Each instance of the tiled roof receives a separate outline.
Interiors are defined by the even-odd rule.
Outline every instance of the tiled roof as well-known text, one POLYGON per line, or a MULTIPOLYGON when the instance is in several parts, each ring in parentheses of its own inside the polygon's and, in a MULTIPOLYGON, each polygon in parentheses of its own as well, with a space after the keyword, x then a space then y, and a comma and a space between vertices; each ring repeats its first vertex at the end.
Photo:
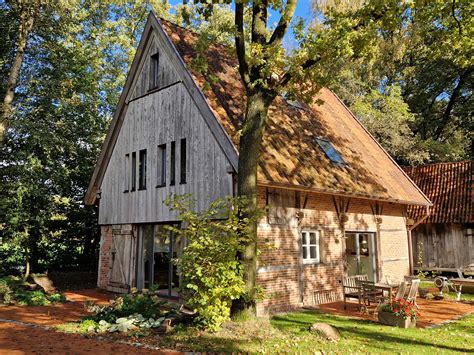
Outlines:
MULTIPOLYGON (((412 179, 432 202, 431 213, 427 220, 423 223, 467 223, 474 222, 473 209, 473 170, 474 164, 472 160, 463 162, 445 163, 414 167, 404 169, 412 179)), ((421 218, 425 212, 420 207, 412 206, 409 209, 410 216, 415 219, 421 218)))
MULTIPOLYGON (((421 205, 430 204, 427 199, 336 96, 330 90, 323 88, 317 98, 322 102, 302 110, 290 106, 279 96, 269 109, 268 124, 264 137, 258 173, 258 184, 294 188, 302 188, 314 191, 421 205), (348 165, 336 166, 328 159, 316 142, 317 137, 329 139, 348 165)), ((210 45, 207 51, 208 69, 208 80, 200 73, 193 70, 192 59, 196 57, 195 45, 198 35, 162 19, 162 26, 174 44, 194 78, 204 93, 212 110, 236 146, 240 143, 238 134, 245 111, 246 94, 237 69, 238 63, 228 48, 217 44, 210 45)))

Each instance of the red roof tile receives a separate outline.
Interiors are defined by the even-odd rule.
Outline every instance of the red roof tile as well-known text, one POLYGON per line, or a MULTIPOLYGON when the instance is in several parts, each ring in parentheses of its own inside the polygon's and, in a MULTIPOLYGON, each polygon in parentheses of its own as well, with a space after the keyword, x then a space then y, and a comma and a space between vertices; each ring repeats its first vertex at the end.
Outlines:
MULTIPOLYGON (((404 168, 407 173, 433 203, 430 215, 423 223, 469 223, 474 222, 473 210, 473 169, 474 165, 473 161, 463 161, 465 162, 444 163, 415 167, 410 167, 404 168)), ((424 209, 416 206, 410 206, 409 211, 410 217, 416 220, 422 217, 425 213, 424 209)))

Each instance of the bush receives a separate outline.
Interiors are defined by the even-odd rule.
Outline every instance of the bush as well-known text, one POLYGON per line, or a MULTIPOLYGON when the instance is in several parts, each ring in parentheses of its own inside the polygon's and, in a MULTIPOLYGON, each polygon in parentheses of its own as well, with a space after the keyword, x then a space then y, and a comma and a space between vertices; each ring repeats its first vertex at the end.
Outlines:
POLYGON ((154 318, 163 314, 164 312, 169 313, 169 311, 165 309, 166 301, 161 300, 158 296, 152 294, 142 293, 134 293, 126 295, 118 297, 111 302, 110 305, 102 306, 92 305, 89 309, 96 314, 91 319, 97 322, 104 320, 109 323, 115 323, 118 318, 126 317, 135 314, 139 314, 146 318, 154 318))
POLYGON ((0 304, 10 304, 15 303, 22 306, 41 306, 48 305, 51 303, 65 302, 66 300, 63 294, 57 293, 48 295, 41 290, 31 290, 27 288, 31 285, 21 279, 21 278, 13 276, 8 276, 0 279, 0 304))
POLYGON ((241 220, 238 214, 243 211, 246 205, 245 200, 241 198, 229 198, 217 200, 211 204, 207 210, 200 212, 193 212, 194 203, 189 196, 173 196, 165 201, 171 208, 179 212, 179 218, 182 222, 183 228, 167 227, 176 233, 177 237, 185 239, 188 243, 179 259, 175 261, 182 278, 181 294, 188 304, 197 314, 196 321, 198 325, 216 331, 225 321, 229 320, 232 300, 245 296, 245 286, 243 278, 243 266, 236 256, 243 251, 243 245, 249 241, 249 226, 260 218, 260 212, 254 210, 253 217, 241 220))

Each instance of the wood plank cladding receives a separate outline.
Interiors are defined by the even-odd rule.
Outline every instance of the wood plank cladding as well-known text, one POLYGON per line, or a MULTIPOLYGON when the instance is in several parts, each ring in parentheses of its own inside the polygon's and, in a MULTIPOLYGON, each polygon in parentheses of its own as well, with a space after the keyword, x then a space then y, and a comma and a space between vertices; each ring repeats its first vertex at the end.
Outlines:
MULTIPOLYGON (((197 201, 197 208, 202 209, 215 199, 232 194, 232 176, 227 171, 229 162, 200 113, 188 91, 183 84, 177 84, 130 102, 130 103, 102 183, 99 216, 99 224, 134 223, 152 223, 176 220, 176 216, 163 202, 171 193, 180 194, 191 194, 197 201), (125 156, 131 152, 147 149, 147 164, 146 168, 147 180, 146 190, 138 190, 138 172, 136 170, 137 189, 133 192, 123 193, 122 176, 125 156), (175 163, 176 172, 181 175, 180 158, 180 143, 186 138, 186 183, 181 185, 179 179, 174 186, 170 186, 171 142, 175 142, 175 163), (166 165, 162 161, 163 157, 160 153, 159 147, 163 148, 166 143, 166 165), (161 187, 155 187, 160 184, 163 170, 166 183, 161 187)), ((139 157, 137 152, 135 159, 137 170, 139 157)), ((162 55, 160 63, 165 61, 162 55)), ((179 175, 175 178, 180 179, 179 175)))
MULTIPOLYGON (((431 214, 423 223, 470 223, 474 222, 473 207, 473 181, 474 165, 472 160, 462 162, 444 163, 415 167, 408 167, 404 168, 406 172, 432 202, 431 214)), ((410 217, 416 220, 422 217, 425 213, 424 209, 416 206, 410 206, 409 211, 410 217)))

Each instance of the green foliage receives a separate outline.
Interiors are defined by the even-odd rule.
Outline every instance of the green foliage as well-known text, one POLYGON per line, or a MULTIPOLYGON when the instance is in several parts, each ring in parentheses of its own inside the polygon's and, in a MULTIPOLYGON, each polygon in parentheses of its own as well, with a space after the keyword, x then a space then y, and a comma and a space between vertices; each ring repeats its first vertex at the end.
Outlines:
POLYGON ((166 307, 167 302, 162 300, 157 296, 150 293, 132 293, 115 298, 110 304, 105 306, 91 305, 88 309, 95 314, 92 318, 88 317, 87 319, 92 319, 97 322, 104 321, 111 323, 115 323, 117 319, 130 316, 134 314, 139 314, 148 319, 151 318, 156 318, 164 314, 172 314, 174 310, 166 307))
MULTIPOLYGON (((45 2, 30 36, 17 90, 6 143, 0 149, 2 172, 0 184, 0 274, 24 273, 27 259, 33 272, 48 270, 97 269, 99 234, 96 208, 83 205, 83 198, 131 61, 148 13, 152 8, 160 16, 167 17, 169 6, 165 0, 121 1, 111 0, 92 2, 74 0, 66 2, 45 2)), ((0 83, 4 83, 14 53, 15 31, 18 27, 19 15, 12 7, 13 2, 1 2, 0 17, 2 25, 2 40, 0 46, 0 83)), ((1 94, 5 85, 0 85, 1 94)))
POLYGON ((55 303, 65 302, 66 300, 63 294, 59 293, 51 294, 47 294, 40 290, 31 290, 28 283, 17 277, 13 276, 8 276, 6 277, 0 278, 0 304, 12 304, 14 303, 23 306, 43 306, 55 303))
MULTIPOLYGON (((474 69, 472 57, 474 22, 472 15, 472 2, 465 0, 450 2, 439 0, 427 1, 417 1, 355 2, 349 6, 346 2, 337 1, 319 2, 318 10, 323 11, 318 18, 323 20, 316 32, 333 37, 338 46, 345 45, 355 50, 348 56, 333 56, 333 62, 325 63, 325 70, 336 74, 331 84, 335 90, 355 112, 361 105, 353 106, 355 96, 365 105, 373 100, 374 92, 386 101, 395 98, 400 102, 400 110, 392 106, 393 114, 380 109, 379 116, 385 115, 385 119, 380 120, 381 125, 373 126, 368 128, 375 135, 392 127, 407 144, 406 148, 399 146, 392 135, 379 137, 380 143, 403 164, 419 164, 425 162, 453 161, 472 158, 472 114, 474 106, 473 96, 474 69), (401 109, 412 117, 403 124, 399 123, 401 109), (389 92, 394 86, 400 88, 400 95, 397 99, 389 92), (349 72, 349 81, 345 80, 349 72), (360 45, 364 46, 359 52, 360 45)), ((377 107, 371 107, 370 111, 376 114, 377 107)))
POLYGON ((196 320, 198 324, 211 330, 217 330, 222 323, 230 319, 230 310, 232 301, 241 297, 246 297, 242 263, 238 259, 238 255, 243 252, 245 245, 253 241, 249 229, 252 223, 257 221, 261 216, 260 211, 253 211, 250 218, 239 218, 247 205, 243 198, 230 198, 216 200, 205 210, 196 212, 194 202, 189 196, 172 196, 165 201, 173 210, 177 211, 182 224, 181 228, 170 227, 178 237, 186 240, 187 244, 180 259, 175 261, 182 278, 182 287, 181 292, 187 303, 197 314, 196 320))

